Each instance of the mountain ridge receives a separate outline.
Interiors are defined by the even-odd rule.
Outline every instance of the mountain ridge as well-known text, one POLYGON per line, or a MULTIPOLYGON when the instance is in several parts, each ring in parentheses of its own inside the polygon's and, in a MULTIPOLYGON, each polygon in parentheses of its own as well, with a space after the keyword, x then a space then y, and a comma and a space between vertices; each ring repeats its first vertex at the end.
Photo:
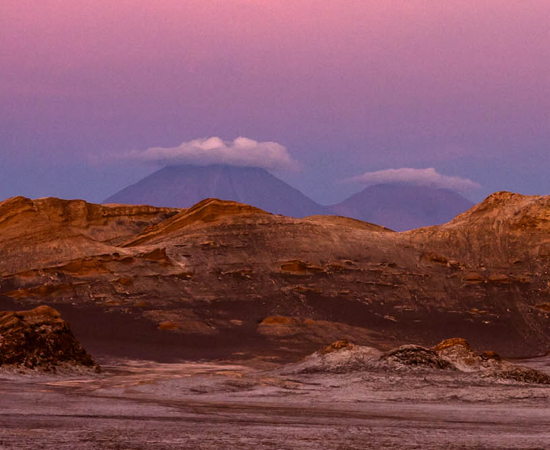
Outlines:
POLYGON ((105 203, 147 204, 180 208, 188 208, 206 198, 216 198, 253 205, 271 213, 300 218, 308 216, 334 214, 384 226, 399 231, 445 223, 474 204, 454 191, 426 186, 403 186, 395 184, 385 184, 368 187, 337 204, 326 206, 320 205, 296 189, 263 169, 222 165, 198 166, 182 165, 165 167, 108 198, 105 203))
POLYGON ((72 324, 75 335, 92 353, 171 360, 199 357, 229 358, 236 352, 246 356, 269 355, 288 360, 311 352, 327 339, 329 344, 340 333, 360 344, 384 348, 410 342, 429 343, 454 335, 463 336, 477 346, 516 356, 544 354, 550 346, 550 233, 550 197, 529 197, 508 193, 498 193, 446 224, 397 233, 379 226, 331 216, 296 218, 270 214, 247 205, 210 198, 185 210, 128 206, 113 207, 54 199, 10 199, 0 204, 0 305, 21 310, 45 304, 56 308, 72 324))

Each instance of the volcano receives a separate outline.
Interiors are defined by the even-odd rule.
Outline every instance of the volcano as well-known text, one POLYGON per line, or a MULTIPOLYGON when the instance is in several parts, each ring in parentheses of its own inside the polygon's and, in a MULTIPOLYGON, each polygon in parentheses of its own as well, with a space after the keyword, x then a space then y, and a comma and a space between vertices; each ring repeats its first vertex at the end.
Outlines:
POLYGON ((416 186, 392 184, 383 184, 368 187, 340 203, 328 208, 332 213, 384 226, 397 231, 403 231, 428 226, 438 225, 448 222, 458 215, 470 209, 474 204, 464 197, 451 190, 426 186, 416 186))
POLYGON ((188 208, 206 198, 217 198, 222 200, 235 201, 258 207, 271 213, 295 217, 304 217, 309 215, 326 214, 328 210, 264 169, 249 167, 237 167, 225 165, 193 166, 191 164, 165 167, 108 198, 104 203, 152 205, 159 207, 188 208))

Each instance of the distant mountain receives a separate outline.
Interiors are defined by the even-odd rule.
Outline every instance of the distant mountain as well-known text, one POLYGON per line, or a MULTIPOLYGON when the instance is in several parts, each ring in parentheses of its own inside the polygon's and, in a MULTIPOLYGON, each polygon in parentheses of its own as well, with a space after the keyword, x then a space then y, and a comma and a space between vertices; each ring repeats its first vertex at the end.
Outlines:
POLYGON ((471 208, 474 204, 459 194, 450 190, 425 186, 411 186, 387 184, 382 184, 369 187, 340 203, 328 208, 332 213, 384 226, 397 231, 401 231, 446 223, 451 220, 457 215, 471 208))
POLYGON ((299 191, 273 175, 264 169, 259 168, 218 165, 200 166, 181 165, 165 167, 108 198, 104 203, 139 205, 149 205, 157 207, 188 208, 207 198, 215 198, 243 203, 257 207, 271 213, 300 218, 308 216, 334 214, 380 225, 399 231, 446 223, 456 216, 472 207, 473 203, 455 192, 445 189, 422 186, 412 186, 384 184, 369 187, 338 204, 328 207, 319 205, 299 191))
POLYGON ((161 207, 188 208, 206 198, 215 198, 239 202, 255 206, 272 213, 298 217, 327 213, 326 209, 283 181, 261 168, 237 167, 222 165, 198 166, 182 165, 166 167, 111 196, 103 203, 144 204, 161 207))

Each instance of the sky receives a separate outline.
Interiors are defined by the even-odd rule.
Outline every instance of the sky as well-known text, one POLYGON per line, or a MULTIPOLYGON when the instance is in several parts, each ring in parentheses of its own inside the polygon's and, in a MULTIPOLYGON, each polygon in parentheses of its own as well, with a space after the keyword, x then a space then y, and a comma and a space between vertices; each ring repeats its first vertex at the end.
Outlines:
POLYGON ((97 202, 159 168, 167 159, 148 157, 157 154, 176 156, 184 162, 203 160, 204 145, 231 161, 259 161, 261 157, 246 159, 244 150, 268 152, 275 162, 267 168, 320 203, 332 204, 363 188, 364 182, 398 176, 458 181, 463 193, 475 202, 497 190, 550 195, 550 0, 87 0, 1 0, 0 9, 0 199, 12 196, 82 198, 97 202), (234 157, 227 154, 233 150, 242 152, 234 157))

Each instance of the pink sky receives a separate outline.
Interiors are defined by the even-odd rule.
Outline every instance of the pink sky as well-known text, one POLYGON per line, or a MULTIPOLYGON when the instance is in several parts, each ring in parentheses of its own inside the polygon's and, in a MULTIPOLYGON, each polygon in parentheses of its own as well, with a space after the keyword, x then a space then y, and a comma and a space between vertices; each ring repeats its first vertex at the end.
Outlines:
MULTIPOLYGON (((288 175, 316 196, 329 195, 314 180, 331 178, 330 183, 371 170, 417 166, 421 168, 439 164, 439 170, 472 178, 483 176, 487 158, 499 158, 502 174, 489 174, 492 191, 519 159, 538 167, 549 151, 550 79, 550 2, 546 0, 340 0, 73 0, 8 0, 0 3, 0 144, 7 161, 21 166, 39 160, 53 166, 66 164, 68 160, 85 161, 92 155, 175 145, 193 139, 217 135, 229 140, 241 135, 262 141, 279 141, 307 168, 302 175, 288 175), (472 159, 470 168, 463 158, 472 159)), ((502 189, 521 188, 503 183, 502 189)))

